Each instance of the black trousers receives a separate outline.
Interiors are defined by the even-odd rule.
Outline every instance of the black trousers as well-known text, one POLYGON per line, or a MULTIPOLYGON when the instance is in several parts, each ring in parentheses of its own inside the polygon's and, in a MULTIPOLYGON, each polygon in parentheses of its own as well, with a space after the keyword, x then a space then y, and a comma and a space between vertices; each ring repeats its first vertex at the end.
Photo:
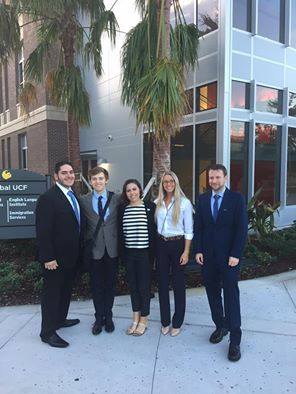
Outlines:
POLYGON ((149 254, 147 249, 126 248, 125 258, 127 270, 127 278, 130 290, 131 299, 132 307, 133 312, 140 312, 141 316, 145 317, 149 315, 150 311, 150 297, 151 265, 149 259, 149 254))
POLYGON ((43 268, 43 286, 41 300, 41 307, 42 319, 40 336, 43 338, 47 338, 53 334, 65 320, 67 316, 71 298, 72 288, 76 270, 75 268, 67 269, 58 267, 56 270, 50 270, 43 268))
POLYGON ((118 258, 111 258, 105 249, 105 253, 102 259, 98 260, 92 260, 90 270, 90 281, 93 300, 95 311, 95 317, 97 322, 101 322, 104 318, 111 319, 113 315, 112 310, 114 302, 116 288, 116 284, 118 268, 118 258))
POLYGON ((172 282, 174 295, 175 311, 172 320, 172 326, 175 328, 180 328, 184 320, 186 303, 185 280, 185 275, 184 271, 185 267, 180 265, 180 258, 184 250, 185 243, 184 239, 177 240, 165 241, 158 237, 157 242, 157 271, 158 275, 159 297, 161 321, 162 326, 167 327, 171 322, 169 291, 169 274, 171 269, 172 277, 172 282))
POLYGON ((202 268, 202 274, 211 311, 212 319, 217 328, 227 328, 230 332, 230 342, 239 346, 241 339, 241 325, 240 302, 238 283, 239 275, 239 265, 234 267, 230 267, 227 262, 223 262, 205 261, 205 262, 202 268), (223 290, 223 303, 222 300, 222 288, 223 290))

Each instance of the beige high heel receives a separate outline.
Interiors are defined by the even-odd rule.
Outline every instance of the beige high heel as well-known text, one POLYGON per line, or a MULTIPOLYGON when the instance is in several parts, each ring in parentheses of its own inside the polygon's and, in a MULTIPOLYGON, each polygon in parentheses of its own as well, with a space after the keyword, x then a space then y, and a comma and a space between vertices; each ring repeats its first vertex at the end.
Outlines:
POLYGON ((133 335, 136 330, 139 323, 140 317, 140 312, 133 312, 133 322, 130 327, 126 330, 126 334, 129 335, 133 335))
POLYGON ((169 332, 170 327, 168 326, 164 327, 163 325, 161 328, 161 332, 164 336, 168 334, 169 332))
POLYGON ((173 337, 174 337, 180 334, 181 330, 180 328, 172 328, 171 331, 170 335, 173 337))
POLYGON ((141 336, 146 332, 148 324, 148 318, 146 317, 141 317, 136 329, 133 333, 134 336, 141 336))

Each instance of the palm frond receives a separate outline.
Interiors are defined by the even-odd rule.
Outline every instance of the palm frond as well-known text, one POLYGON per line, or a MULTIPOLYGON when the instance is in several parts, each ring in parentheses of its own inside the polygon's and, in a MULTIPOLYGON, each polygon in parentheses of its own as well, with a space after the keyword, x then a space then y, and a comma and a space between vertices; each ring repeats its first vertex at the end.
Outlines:
POLYGON ((55 105, 66 109, 73 114, 76 121, 81 125, 89 126, 91 122, 90 120, 89 97, 84 85, 80 68, 74 65, 71 67, 60 66, 57 70, 53 70, 47 74, 46 81, 52 99, 55 105))
POLYGON ((9 57, 15 52, 18 52, 21 48, 20 32, 18 22, 18 18, 17 14, 15 10, 12 6, 0 3, 0 61, 6 60, 9 57))
POLYGON ((193 68, 197 65, 199 37, 198 32, 194 24, 177 24, 175 28, 171 33, 171 57, 177 61, 183 68, 189 67, 193 68))
POLYGON ((181 67, 177 64, 166 58, 159 60, 155 66, 150 72, 139 81, 137 88, 138 94, 132 108, 136 112, 137 125, 143 124, 149 131, 154 131, 156 138, 162 139, 167 138, 168 129, 172 135, 179 129, 179 124, 187 105, 187 101, 185 93, 184 78, 181 67))
POLYGON ((25 66, 25 75, 27 80, 36 81, 34 82, 39 83, 43 80, 44 66, 44 61, 45 57, 48 53, 50 46, 47 42, 42 42, 32 51, 27 60, 25 66))
POLYGON ((37 97, 36 88, 31 82, 25 82, 23 87, 20 92, 19 97, 20 109, 21 115, 29 115, 30 108, 35 105, 36 105, 37 101, 37 97))

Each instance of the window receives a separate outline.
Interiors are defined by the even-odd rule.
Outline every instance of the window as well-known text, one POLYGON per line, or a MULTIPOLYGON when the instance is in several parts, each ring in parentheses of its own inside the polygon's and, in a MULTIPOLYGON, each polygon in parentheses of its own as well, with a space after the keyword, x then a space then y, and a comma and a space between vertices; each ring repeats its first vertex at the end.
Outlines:
POLYGON ((9 108, 9 98, 8 81, 8 67, 7 62, 4 62, 4 67, 3 65, 4 73, 4 93, 5 103, 4 110, 8 110, 9 108))
POLYGON ((296 3, 295 1, 291 1, 291 47, 292 45, 295 49, 296 47, 296 3))
POLYGON ((2 168, 4 169, 6 165, 5 150, 5 141, 3 138, 1 141, 1 145, 2 161, 2 168))
POLYGON ((236 81, 232 81, 231 107, 234 108, 245 109, 249 109, 250 107, 250 84, 248 83, 240 82, 236 81))
POLYGON ((2 70, 2 66, 0 63, 0 114, 4 112, 3 94, 2 92, 3 88, 2 70))
POLYGON ((231 156, 230 179, 230 185, 232 190, 238 191, 247 196, 247 182, 248 160, 248 123, 237 121, 231 121, 231 156))
POLYGON ((11 168, 11 139, 12 138, 8 137, 6 143, 7 141, 7 162, 8 168, 11 168))
POLYGON ((256 111, 269 112, 281 114, 282 112, 282 91, 280 90, 270 88, 262 86, 257 86, 256 103, 256 111))
POLYGON ((20 52, 16 57, 16 94, 17 100, 19 99, 19 95, 23 87, 24 83, 24 58, 23 47, 20 52))
POLYGON ((193 130, 193 126, 188 126, 182 128, 175 136, 171 138, 171 168, 177 175, 179 179, 181 187, 187 197, 192 201, 193 193, 193 130))
POLYGON ((256 124, 255 137, 255 178, 254 189, 255 193, 262 186, 262 191, 260 197, 263 200, 272 204, 279 200, 279 180, 280 158, 280 150, 281 146, 280 141, 280 132, 281 128, 278 126, 267 124, 256 124))
POLYGON ((288 148, 287 171, 287 191, 286 204, 289 205, 296 205, 296 128, 289 128, 288 133, 288 148))
MULTIPOLYGON (((181 8, 187 24, 194 23, 194 0, 179 0, 179 5, 180 3, 181 8)), ((174 7, 171 7, 171 24, 174 25, 175 18, 174 7)))
POLYGON ((201 36, 209 33, 214 30, 218 29, 218 0, 197 0, 197 25, 199 33, 201 36))
POLYGON ((251 0, 233 0, 233 27, 246 31, 251 31, 251 0))
POLYGON ((289 95, 289 116, 291 116, 296 117, 296 93, 294 93, 290 92, 289 95))
POLYGON ((20 165, 19 165, 21 169, 27 169, 27 160, 28 152, 27 139, 27 135, 25 134, 21 134, 18 136, 19 140, 19 161, 20 165))
POLYGON ((188 103, 188 107, 186 111, 185 115, 192 114, 193 112, 193 94, 194 90, 193 88, 191 89, 186 90, 186 95, 188 103))
POLYGON ((271 39, 275 41, 283 42, 284 36, 284 0, 258 0, 258 34, 271 39))
POLYGON ((216 122, 211 122, 207 123, 196 125, 196 158, 195 162, 196 184, 196 195, 200 194, 204 192, 208 189, 207 167, 212 164, 216 163, 216 122))
POLYGON ((210 84, 202 86, 197 88, 196 93, 197 91, 196 106, 196 111, 198 112, 213 109, 217 107, 217 82, 215 82, 210 84))

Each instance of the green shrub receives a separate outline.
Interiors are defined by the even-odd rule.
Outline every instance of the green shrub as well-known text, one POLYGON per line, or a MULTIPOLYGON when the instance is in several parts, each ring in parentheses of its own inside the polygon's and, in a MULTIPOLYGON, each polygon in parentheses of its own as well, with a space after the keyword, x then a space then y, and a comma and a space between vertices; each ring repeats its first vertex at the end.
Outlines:
POLYGON ((13 264, 8 262, 3 262, 0 266, 0 294, 6 294, 12 292, 18 292, 22 284, 22 277, 19 273, 15 271, 15 268, 13 264))

